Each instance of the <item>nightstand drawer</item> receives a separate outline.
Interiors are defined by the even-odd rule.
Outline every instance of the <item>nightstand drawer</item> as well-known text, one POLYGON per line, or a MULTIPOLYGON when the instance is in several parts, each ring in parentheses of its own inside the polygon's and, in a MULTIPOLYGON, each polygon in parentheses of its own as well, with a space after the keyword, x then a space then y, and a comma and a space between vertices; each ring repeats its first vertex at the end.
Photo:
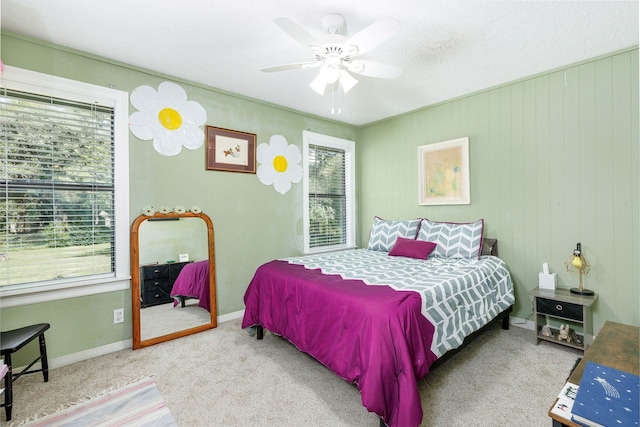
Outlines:
POLYGON ((536 301, 537 307, 536 309, 538 313, 561 317, 582 322, 583 320, 583 306, 578 304, 563 302, 555 300, 549 300, 542 298, 537 298, 536 301))
POLYGON ((164 293, 159 291, 146 291, 142 293, 142 298, 141 307, 143 308, 156 305, 169 303, 174 299, 170 297, 164 293))
POLYGON ((143 292, 163 292, 168 295, 171 291, 173 285, 168 278, 163 278, 159 279, 153 279, 143 280, 141 288, 143 292))
POLYGON ((169 277, 170 273, 170 264, 164 264, 160 265, 145 266, 141 267, 141 279, 151 279, 169 277))

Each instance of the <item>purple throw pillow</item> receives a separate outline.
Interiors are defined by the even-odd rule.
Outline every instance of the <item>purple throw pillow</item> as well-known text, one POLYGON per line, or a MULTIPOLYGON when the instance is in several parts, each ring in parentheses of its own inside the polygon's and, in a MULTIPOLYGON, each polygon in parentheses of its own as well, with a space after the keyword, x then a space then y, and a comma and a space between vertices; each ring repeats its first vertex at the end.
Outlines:
POLYGON ((398 237, 393 247, 388 255, 391 256, 402 256, 420 259, 427 259, 428 255, 437 247, 436 243, 405 238, 398 237))

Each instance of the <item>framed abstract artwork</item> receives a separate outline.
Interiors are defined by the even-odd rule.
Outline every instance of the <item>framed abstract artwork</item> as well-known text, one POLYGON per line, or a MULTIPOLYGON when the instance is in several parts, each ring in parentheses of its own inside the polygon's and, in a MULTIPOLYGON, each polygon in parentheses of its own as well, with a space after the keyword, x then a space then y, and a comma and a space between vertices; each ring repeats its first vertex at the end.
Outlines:
POLYGON ((206 170, 238 172, 256 174, 256 135, 254 134, 209 126, 206 126, 206 170))
POLYGON ((419 205, 441 205, 470 204, 469 137, 464 137, 446 141, 418 146, 419 205))

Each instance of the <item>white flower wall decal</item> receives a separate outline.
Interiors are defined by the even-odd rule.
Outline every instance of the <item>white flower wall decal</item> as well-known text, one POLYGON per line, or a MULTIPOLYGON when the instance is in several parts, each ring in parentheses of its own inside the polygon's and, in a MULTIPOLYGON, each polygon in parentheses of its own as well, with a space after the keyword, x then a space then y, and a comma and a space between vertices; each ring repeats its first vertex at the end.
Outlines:
POLYGON ((158 87, 157 91, 151 87, 145 85, 137 87, 131 94, 130 102, 138 111, 133 113, 129 118, 130 131, 138 138, 142 140, 148 140, 153 139, 153 146, 156 151, 165 156, 173 156, 179 154, 183 146, 191 150, 199 148, 204 142, 204 130, 200 127, 206 123, 207 115, 203 107, 195 101, 188 101, 186 93, 182 87, 174 83, 168 82, 163 82, 158 87))
POLYGON ((265 185, 274 185, 275 190, 281 194, 287 193, 291 189, 291 184, 300 182, 302 175, 302 168, 299 164, 301 160, 301 154, 299 148, 295 145, 289 145, 283 135, 273 135, 270 139, 269 145, 265 143, 258 145, 256 156, 257 160, 260 164, 257 171, 258 179, 265 185))
POLYGON ((144 215, 147 216, 153 216, 155 213, 155 209, 151 206, 144 206, 142 210, 144 215))

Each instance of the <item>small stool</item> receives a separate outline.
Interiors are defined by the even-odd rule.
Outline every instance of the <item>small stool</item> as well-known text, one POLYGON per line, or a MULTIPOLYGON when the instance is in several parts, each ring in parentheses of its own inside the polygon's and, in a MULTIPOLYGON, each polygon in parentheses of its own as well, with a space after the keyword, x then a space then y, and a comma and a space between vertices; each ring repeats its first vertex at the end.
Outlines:
POLYGON ((50 328, 49 323, 42 323, 0 333, 0 342, 1 354, 8 369, 8 371, 5 376, 5 395, 4 404, 0 404, 0 407, 5 406, 6 418, 7 421, 11 420, 12 403, 13 399, 12 392, 12 383, 22 375, 33 373, 42 372, 44 377, 44 382, 48 382, 48 365, 44 332, 50 328), (12 355, 37 337, 39 338, 40 352, 40 356, 31 362, 27 367, 17 374, 12 373, 12 355), (28 371, 39 359, 41 362, 41 369, 28 371))

